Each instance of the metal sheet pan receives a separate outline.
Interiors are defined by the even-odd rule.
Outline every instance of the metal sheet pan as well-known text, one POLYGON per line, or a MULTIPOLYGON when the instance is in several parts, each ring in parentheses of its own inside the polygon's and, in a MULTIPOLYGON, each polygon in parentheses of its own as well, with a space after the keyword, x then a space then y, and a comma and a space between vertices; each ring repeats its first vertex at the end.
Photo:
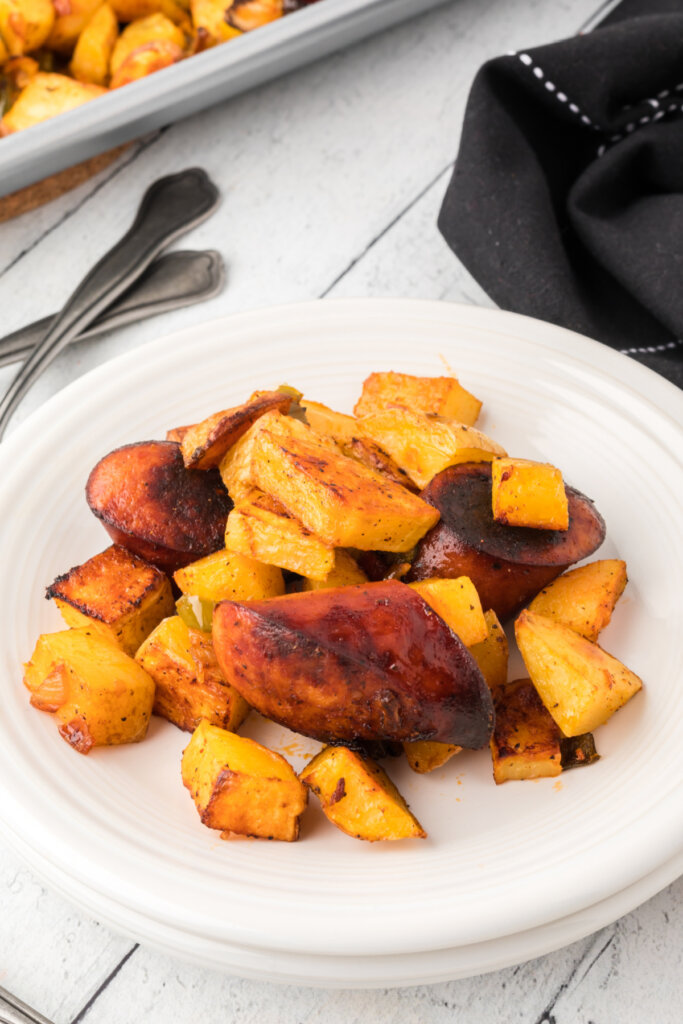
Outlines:
POLYGON ((0 197, 120 144, 221 101, 368 36, 388 26, 442 4, 447 0, 322 0, 295 13, 104 96, 53 119, 0 140, 0 197))

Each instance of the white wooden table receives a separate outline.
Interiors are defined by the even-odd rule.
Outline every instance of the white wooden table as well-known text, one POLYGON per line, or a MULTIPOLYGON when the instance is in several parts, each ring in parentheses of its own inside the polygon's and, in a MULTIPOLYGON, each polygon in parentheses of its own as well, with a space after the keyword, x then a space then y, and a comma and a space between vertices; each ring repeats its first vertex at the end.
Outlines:
MULTIPOLYGON (((197 320, 262 305, 326 296, 404 296, 491 304, 441 240, 434 223, 455 155, 468 88, 479 65, 490 56, 570 35, 597 8, 598 0, 456 0, 430 14, 139 142, 105 173, 59 201, 0 228, 0 300, 2 334, 60 307, 73 285, 128 226, 144 188, 160 175, 195 164, 203 165, 222 189, 222 208, 181 244, 221 250, 230 271, 227 291, 203 307, 180 311, 78 346, 63 354, 22 405, 16 423, 70 380, 114 355, 197 320)), ((221 975, 179 962, 130 942, 71 908, 57 895, 42 888, 0 839, 0 983, 61 1024, 111 1024, 142 1020, 149 1024, 230 1021, 291 1024, 476 1020, 478 1024, 677 1023, 683 1020, 683 879, 610 927, 552 955, 487 976, 428 987, 369 992, 288 988, 221 975)), ((0 387, 6 387, 13 369, 0 370, 0 387)), ((11 600, 11 581, 5 581, 5 600, 11 600)))

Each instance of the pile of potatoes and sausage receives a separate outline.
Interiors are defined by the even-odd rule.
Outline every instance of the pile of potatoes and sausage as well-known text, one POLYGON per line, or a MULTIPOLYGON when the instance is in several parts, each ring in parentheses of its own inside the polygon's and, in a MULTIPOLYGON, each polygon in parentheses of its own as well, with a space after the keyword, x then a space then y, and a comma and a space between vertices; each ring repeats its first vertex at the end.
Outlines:
POLYGON ((242 405, 214 413, 198 424, 171 429, 165 440, 126 445, 105 455, 90 473, 85 496, 114 544, 56 579, 47 589, 69 628, 40 636, 23 678, 33 706, 54 716, 61 736, 76 751, 143 740, 153 713, 191 734, 180 770, 203 824, 223 834, 294 840, 311 790, 334 825, 358 839, 391 840, 426 835, 378 760, 404 755, 414 772, 431 772, 465 749, 490 748, 495 783, 552 776, 598 759, 593 733, 642 687, 641 679, 596 643, 626 584, 626 563, 612 558, 569 568, 594 553, 605 537, 605 523, 589 499, 565 483, 559 468, 511 455, 474 426, 482 404, 453 377, 424 378, 384 371, 367 377, 352 416, 333 411, 287 386, 253 395, 242 405), (299 776, 284 757, 238 732, 251 710, 323 745, 299 776), (529 677, 508 680, 508 644, 502 623, 511 619, 529 677))
POLYGON ((103 0, 0 0, 0 137, 12 134, 80 105, 96 97, 275 20, 317 0, 103 0))

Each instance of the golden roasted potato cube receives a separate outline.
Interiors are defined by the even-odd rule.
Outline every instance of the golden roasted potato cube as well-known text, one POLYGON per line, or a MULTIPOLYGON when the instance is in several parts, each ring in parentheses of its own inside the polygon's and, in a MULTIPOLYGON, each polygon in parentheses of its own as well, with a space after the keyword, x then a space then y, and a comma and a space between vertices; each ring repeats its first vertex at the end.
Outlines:
POLYGON ((547 709, 566 736, 575 736, 592 731, 605 722, 642 687, 642 680, 615 658, 568 627, 549 618, 524 610, 515 622, 516 639, 531 679, 547 709))
POLYGON ((156 13, 130 23, 122 32, 117 40, 111 55, 110 68, 113 77, 123 63, 136 51, 150 44, 164 41, 174 44, 174 52, 182 53, 185 47, 185 36, 179 27, 161 13, 156 13))
POLYGON ((36 50, 44 44, 50 34, 55 21, 55 8, 50 0, 0 0, 0 37, 8 54, 12 56, 19 56, 36 50))
POLYGON ((456 754, 462 751, 462 747, 456 745, 433 741, 423 740, 403 742, 403 748, 408 762, 412 770, 420 774, 428 773, 440 767, 451 759, 456 754))
POLYGON ((192 21, 197 30, 198 34, 202 40, 203 48, 208 48, 241 35, 241 31, 228 23, 225 18, 226 0, 191 0, 192 21))
POLYGON ((482 641, 469 646, 470 652, 475 659, 491 691, 507 682, 508 660, 509 654, 507 636, 494 610, 487 610, 484 614, 485 621, 487 626, 487 637, 482 641))
POLYGON ((125 23, 130 23, 144 19, 159 12, 175 23, 181 25, 186 25, 190 22, 188 13, 189 5, 188 0, 109 0, 118 20, 125 23))
POLYGON ((255 600, 283 595, 285 590, 281 569, 271 564, 265 564, 255 559, 226 549, 218 551, 176 571, 173 579, 184 594, 196 596, 205 601, 216 602, 223 600, 255 600))
POLYGON ((80 34, 102 2, 102 0, 68 0, 61 2, 57 1, 54 5, 57 15, 45 45, 48 50, 53 50, 65 55, 71 53, 80 34))
POLYGON ((225 454, 246 432, 254 422, 268 411, 275 409, 284 414, 291 408, 292 395, 277 392, 262 392, 251 397, 249 401, 239 406, 220 411, 189 428, 182 437, 181 447, 184 463, 187 468, 208 469, 217 467, 225 454))
POLYGON ((360 429, 384 449, 420 488, 424 488, 436 475, 449 466, 465 462, 491 461, 497 456, 506 455, 505 450, 493 440, 471 426, 430 416, 424 413, 401 408, 389 408, 360 418, 360 429))
POLYGON ((154 682, 144 669, 110 640, 85 627, 40 636, 30 661, 25 665, 24 683, 31 692, 31 704, 38 709, 53 713, 59 725, 59 733, 75 750, 86 755, 93 746, 118 745, 142 740, 146 734, 154 700, 154 682))
POLYGON ((265 429, 254 436, 251 469, 254 484, 293 512, 304 525, 327 544, 336 547, 353 547, 363 550, 407 551, 411 549, 440 517, 438 511, 415 495, 358 462, 308 439, 283 438, 265 429))
POLYGON ((29 127, 72 109, 96 97, 104 94, 108 90, 96 85, 78 82, 67 76, 59 74, 39 72, 22 91, 9 111, 0 122, 0 136, 6 136, 29 127))
POLYGON ((131 656, 163 618, 173 613, 174 603, 169 579, 161 571, 121 546, 113 545, 58 578, 47 588, 46 597, 54 599, 67 625, 74 627, 87 627, 113 641, 131 656))
POLYGON ((255 446, 258 437, 264 430, 283 439, 298 438, 316 443, 326 451, 338 452, 335 442, 318 435, 308 426, 290 416, 285 416, 276 411, 270 411, 261 416, 228 451, 221 461, 219 469, 223 481, 232 499, 237 502, 256 485, 255 462, 255 446))
POLYGON ((189 628, 179 616, 171 616, 160 623, 136 653, 135 659, 156 683, 156 691, 153 712, 186 731, 193 731, 203 718, 213 725, 232 730, 238 728, 248 714, 249 706, 237 691, 224 680, 215 655, 210 634, 189 628))
POLYGON ((333 547, 327 545, 304 526, 279 503, 256 489, 251 489, 244 500, 240 501, 228 515, 225 536, 225 548, 264 563, 293 571, 317 580, 325 580, 334 567, 335 555, 333 547))
POLYGON ((108 83, 110 61, 118 36, 118 21, 109 3, 103 3, 95 12, 85 26, 78 38, 70 65, 71 74, 79 81, 104 86, 108 83))
POLYGON ((318 580, 311 578, 304 578, 302 590, 309 591, 327 589, 360 584, 368 582, 368 578, 353 557, 342 548, 335 551, 335 559, 333 568, 324 580, 318 580))
POLYGON ((222 832, 222 838, 228 838, 230 833, 270 839, 293 841, 298 838, 300 817, 307 804, 308 793, 287 761, 280 755, 251 740, 202 721, 195 730, 182 758, 182 779, 191 794, 204 825, 222 832))
POLYGON ((353 837, 370 841, 427 837, 425 832, 386 773, 371 760, 344 746, 324 747, 304 769, 299 778, 319 797, 325 815, 340 829, 353 837))
POLYGON ((519 679, 497 688, 494 695, 495 727, 491 742, 494 781, 499 784, 512 779, 516 780, 558 776, 562 770, 561 745, 561 731, 545 707, 530 679, 519 679))
POLYGON ((482 403, 462 387, 454 377, 420 377, 402 373, 388 372, 377 372, 369 375, 364 382, 361 396, 353 409, 357 418, 394 406, 399 406, 456 420, 463 424, 472 426, 476 423, 482 403))
POLYGON ((266 24, 281 17, 284 12, 284 0, 229 0, 224 10, 224 16, 227 23, 242 32, 247 32, 266 24))
POLYGON ((468 647, 486 640, 488 633, 488 628, 477 590, 468 576, 463 576, 453 579, 441 579, 435 578, 409 584, 461 639, 464 644, 468 647))
POLYGON ((349 442, 360 433, 357 421, 353 416, 336 412, 323 404, 303 399, 301 405, 304 410, 307 423, 316 433, 330 438, 339 444, 349 442))
POLYGON ((552 465, 528 460, 504 457, 494 459, 492 463, 492 510, 495 521, 509 525, 542 529, 567 530, 569 525, 568 502, 561 471, 552 465))
POLYGON ((131 52, 112 74, 110 84, 112 90, 138 80, 172 65, 182 59, 185 55, 183 51, 176 43, 169 40, 161 39, 156 41, 145 43, 131 52))
POLYGON ((602 629, 608 625, 614 608, 627 583, 626 562, 616 559, 605 559, 596 561, 569 571, 556 579, 542 590, 528 607, 530 611, 548 617, 564 624, 591 641, 595 641, 602 629))

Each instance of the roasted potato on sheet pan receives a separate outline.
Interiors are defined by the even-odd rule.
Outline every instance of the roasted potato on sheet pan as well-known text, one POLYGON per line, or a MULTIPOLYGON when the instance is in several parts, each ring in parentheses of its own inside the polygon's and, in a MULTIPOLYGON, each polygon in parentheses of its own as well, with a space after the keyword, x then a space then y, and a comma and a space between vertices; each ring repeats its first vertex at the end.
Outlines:
POLYGON ((236 730, 249 713, 249 707, 239 693, 225 681, 217 662, 210 635, 188 627, 179 616, 170 616, 162 621, 145 641, 135 655, 136 660, 155 681, 156 691, 153 711, 182 729, 192 732, 203 718, 220 728, 236 730))
POLYGON ((70 66, 71 74, 79 81, 104 86, 108 84, 110 73, 110 62, 117 40, 119 28, 115 14, 108 3, 103 3, 94 13, 83 29, 77 40, 70 66))
POLYGON ((55 8, 50 0, 0 0, 0 36, 6 52, 11 56, 21 56, 36 50, 42 46, 50 34, 55 20, 55 8))
POLYGON ((375 763, 357 752, 341 746, 324 748, 304 769, 299 778, 319 797, 324 814, 341 830, 356 838, 371 841, 427 837, 425 832, 386 773, 375 763))
POLYGON ((492 705, 489 691, 476 663, 463 644, 414 590, 394 580, 380 583, 294 594, 265 601, 221 602, 214 611, 213 631, 214 647, 225 677, 260 713, 300 733, 327 742, 434 740, 477 748, 487 743, 492 727, 492 705))
POLYGON ((154 682, 144 669, 110 640, 85 627, 40 636, 30 661, 25 666, 24 683, 31 692, 31 704, 38 709, 53 713, 58 724, 60 735, 78 752, 87 754, 93 746, 118 745, 142 740, 147 732, 155 691, 154 682))
POLYGON ((441 522, 420 542, 410 573, 405 579, 410 582, 435 577, 451 577, 468 576, 474 583, 484 608, 492 608, 503 622, 571 564, 591 555, 605 539, 605 524, 590 500, 572 488, 567 487, 569 506, 569 529, 565 531, 548 531, 507 526, 494 521, 491 508, 491 468, 489 464, 471 463, 450 467, 438 475, 422 493, 423 499, 437 508, 441 514, 441 522))
POLYGON ((191 794, 204 825, 222 832, 221 838, 229 838, 231 833, 269 839, 293 841, 298 838, 300 817, 307 804, 308 791, 285 759, 252 740, 218 728, 203 720, 194 732, 182 758, 182 779, 191 794))
POLYGON ((178 53, 178 60, 186 46, 186 38, 183 32, 171 20, 160 13, 155 13, 135 21, 125 27, 116 41, 110 60, 110 71, 113 78, 125 62, 133 55, 141 52, 152 44, 157 44, 161 42, 172 44, 172 52, 178 53))
POLYGON ((0 136, 6 136, 34 125, 81 105, 107 91, 98 85, 78 82, 67 76, 54 73, 38 72, 21 92, 9 111, 0 121, 0 136))
POLYGON ((126 654, 133 656, 142 642, 163 618, 173 613, 174 603, 169 580, 162 572, 133 553, 118 545, 113 545, 55 580, 47 589, 46 596, 54 600, 68 626, 87 627, 116 643, 126 654))
POLYGON ((79 36, 96 11, 100 6, 103 0, 55 0, 54 7, 56 14, 54 24, 45 45, 48 50, 53 50, 64 55, 69 55, 73 50, 79 36))

